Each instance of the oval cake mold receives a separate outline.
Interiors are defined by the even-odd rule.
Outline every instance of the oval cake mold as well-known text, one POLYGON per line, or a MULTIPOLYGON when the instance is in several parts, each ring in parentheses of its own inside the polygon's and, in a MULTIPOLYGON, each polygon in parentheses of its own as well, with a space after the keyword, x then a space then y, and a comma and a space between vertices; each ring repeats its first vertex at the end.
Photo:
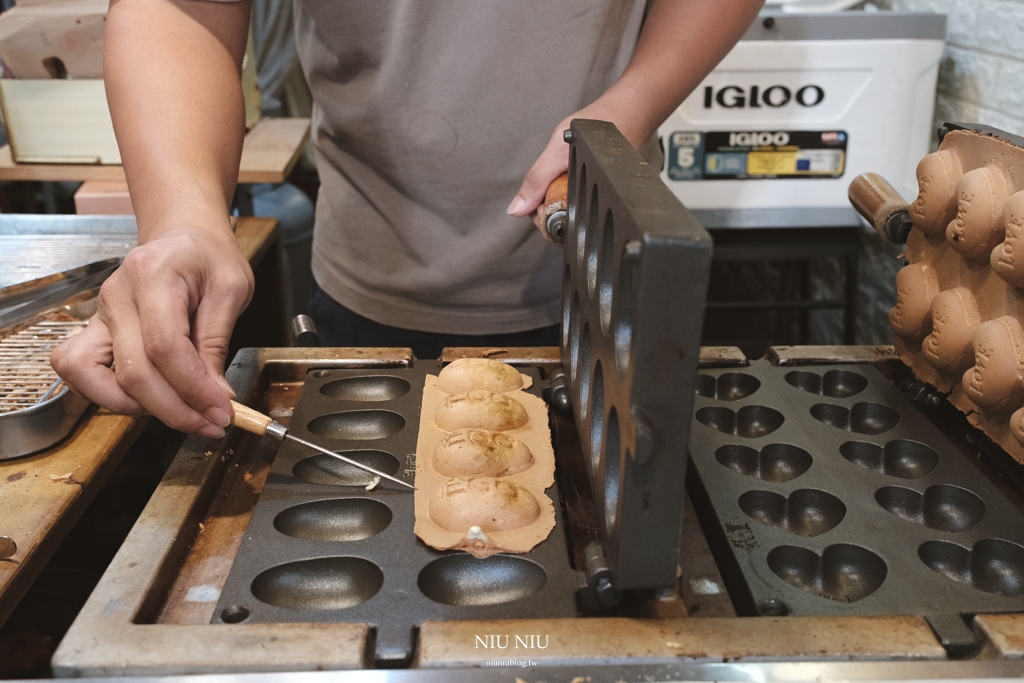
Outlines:
POLYGON ((529 597, 540 592, 546 583, 547 577, 545 570, 539 565, 527 559, 505 555, 493 555, 484 559, 477 559, 465 554, 457 554, 435 559, 422 569, 418 577, 418 588, 428 598, 439 603, 455 606, 468 606, 504 604, 529 597))

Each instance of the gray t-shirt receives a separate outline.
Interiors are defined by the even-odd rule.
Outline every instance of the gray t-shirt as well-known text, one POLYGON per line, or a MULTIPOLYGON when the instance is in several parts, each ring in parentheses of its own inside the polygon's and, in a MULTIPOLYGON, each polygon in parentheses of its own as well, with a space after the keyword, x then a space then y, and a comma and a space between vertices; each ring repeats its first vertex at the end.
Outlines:
POLYGON ((468 334, 515 332, 558 322, 561 250, 543 241, 530 219, 510 217, 505 213, 523 178, 546 145, 556 123, 601 95, 619 77, 635 47, 645 5, 644 0, 295 0, 297 49, 314 98, 313 133, 321 185, 317 206, 312 267, 317 282, 333 299, 363 316, 384 324, 423 331, 468 334))

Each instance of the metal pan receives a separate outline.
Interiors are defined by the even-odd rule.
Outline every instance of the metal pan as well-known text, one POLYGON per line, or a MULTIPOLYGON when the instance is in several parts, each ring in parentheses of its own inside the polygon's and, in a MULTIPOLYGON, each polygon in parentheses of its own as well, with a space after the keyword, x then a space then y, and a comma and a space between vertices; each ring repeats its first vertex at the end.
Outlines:
POLYGON ((98 287, 68 297, 36 315, 33 319, 17 326, 4 328, 0 333, 0 461, 37 453, 53 446, 69 434, 89 404, 88 400, 72 394, 66 385, 54 386, 58 377, 49 365, 49 352, 58 344, 82 329, 95 310, 98 287))

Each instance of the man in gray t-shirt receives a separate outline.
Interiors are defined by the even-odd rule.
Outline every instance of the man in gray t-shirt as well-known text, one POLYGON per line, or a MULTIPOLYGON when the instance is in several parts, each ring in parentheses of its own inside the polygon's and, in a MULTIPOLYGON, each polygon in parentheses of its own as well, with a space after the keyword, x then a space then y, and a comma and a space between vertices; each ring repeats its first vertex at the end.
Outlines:
MULTIPOLYGON (((735 43, 762 4, 762 0, 510 0, 495 2, 447 0, 296 0, 296 36, 300 58, 314 98, 313 137, 321 182, 314 239, 313 272, 319 288, 314 307, 331 340, 351 343, 430 338, 434 343, 521 334, 558 323, 559 251, 543 241, 529 218, 541 203, 548 184, 567 169, 567 148, 560 135, 572 117, 611 120, 638 149, 735 43)), ((249 0, 113 0, 108 14, 105 75, 108 98, 139 227, 139 245, 103 287, 99 311, 84 333, 54 353, 55 368, 78 391, 115 412, 150 412, 174 428, 219 438, 231 412, 223 365, 233 324, 252 294, 252 274, 233 238, 227 218, 237 174, 245 121, 238 75, 248 29, 249 0)))

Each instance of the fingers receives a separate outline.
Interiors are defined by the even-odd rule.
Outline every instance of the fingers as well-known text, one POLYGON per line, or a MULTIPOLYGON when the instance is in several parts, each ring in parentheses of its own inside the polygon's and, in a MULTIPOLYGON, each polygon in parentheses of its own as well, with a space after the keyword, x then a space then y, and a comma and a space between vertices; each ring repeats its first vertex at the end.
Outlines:
POLYGON ((221 274, 209 287, 205 295, 201 300, 193 318, 191 339, 207 371, 232 398, 236 395, 224 377, 224 368, 234 324, 251 299, 253 287, 251 270, 229 274, 221 274))
POLYGON ((121 388, 110 366, 113 360, 112 342, 109 328, 98 317, 94 317, 82 332, 54 349, 51 355, 51 365, 72 391, 116 413, 137 415, 145 412, 142 407, 121 388))
POLYGON ((562 138, 562 126, 560 125, 550 139, 548 145, 526 175, 520 188, 507 210, 510 215, 524 217, 537 210, 542 204, 549 185, 568 169, 569 147, 562 138))
MULTIPOLYGON (((118 322, 114 339, 113 352, 117 362, 115 370, 118 384, 125 392, 133 397, 147 410, 173 429, 200 434, 213 438, 223 437, 222 418, 215 422, 192 408, 186 403, 171 384, 160 372, 147 355, 138 318, 123 317, 118 322)), ((203 367, 196 356, 194 366, 203 367)))
MULTIPOLYGON (((228 395, 200 357, 192 341, 189 308, 190 294, 184 280, 168 277, 154 286, 138 289, 134 294, 137 304, 137 315, 123 315, 118 317, 114 332, 114 355, 117 360, 116 372, 121 386, 151 412, 173 428, 191 432, 198 432, 211 425, 221 428, 230 424, 230 404, 228 395)), ((223 435, 223 429, 208 429, 207 433, 223 435)))

